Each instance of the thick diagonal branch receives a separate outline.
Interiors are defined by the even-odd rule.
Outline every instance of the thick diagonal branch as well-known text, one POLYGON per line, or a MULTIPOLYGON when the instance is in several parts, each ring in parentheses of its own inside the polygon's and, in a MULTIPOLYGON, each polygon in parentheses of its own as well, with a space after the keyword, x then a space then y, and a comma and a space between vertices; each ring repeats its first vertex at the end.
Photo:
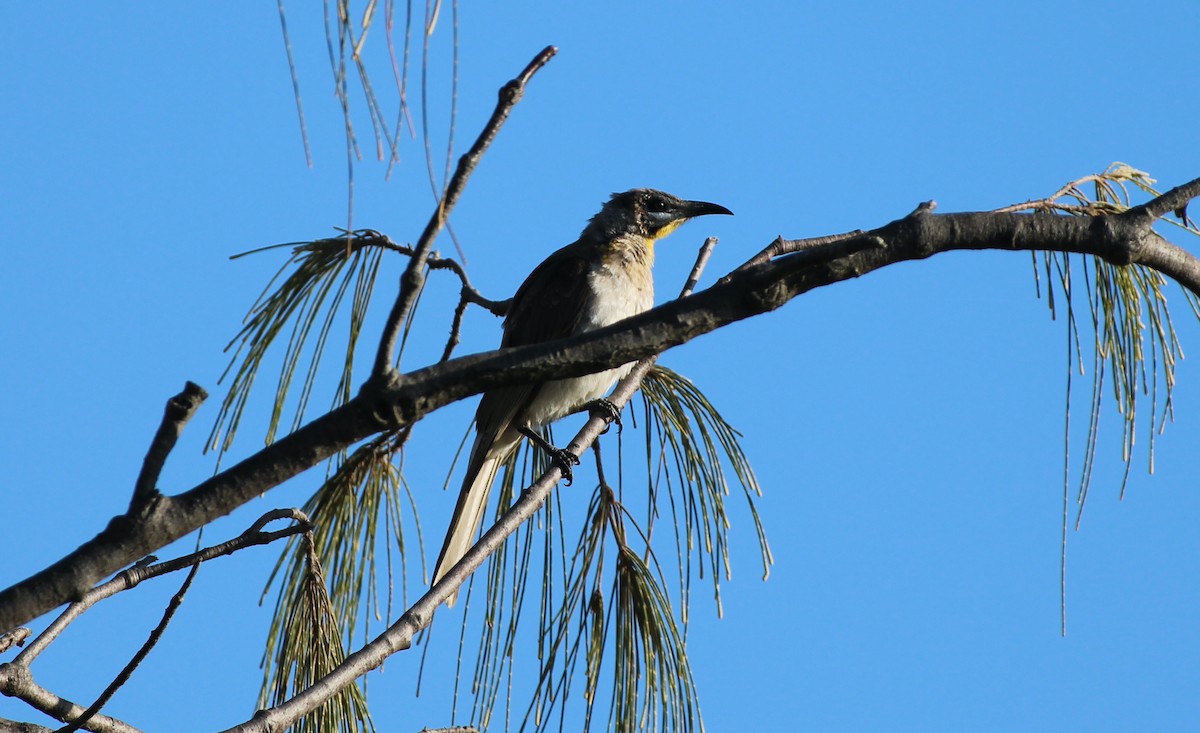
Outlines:
MULTIPOLYGON (((1200 296, 1200 260, 1154 233, 1150 205, 1119 216, 1081 217, 1012 213, 916 214, 863 234, 808 248, 734 272, 714 286, 606 328, 561 341, 466 356, 407 373, 402 381, 389 384, 372 381, 354 399, 180 496, 162 498, 145 518, 117 517, 105 531, 47 569, 0 593, 0 630, 13 628, 84 592, 102 578, 223 515, 351 445, 385 429, 412 424, 438 408, 495 386, 582 375, 656 354, 741 319, 767 312, 812 289, 854 278, 886 266, 954 250, 1048 250, 1096 255, 1116 264, 1140 264, 1158 270, 1200 296)), ((1200 182, 1192 182, 1163 196, 1200 189, 1200 182)))
MULTIPOLYGON (((326 676, 288 701, 268 710, 261 711, 246 723, 231 729, 225 733, 264 733, 286 729, 303 715, 315 709, 360 676, 382 664, 387 657, 398 651, 410 648, 414 636, 432 622, 434 612, 452 594, 457 592, 468 577, 522 525, 534 516, 563 477, 562 467, 554 462, 549 469, 521 494, 519 498, 461 559, 390 627, 377 638, 347 658, 326 676)), ((565 449, 577 457, 581 456, 607 428, 616 415, 597 410, 565 449)), ((655 354, 638 362, 607 399, 618 412, 637 391, 643 378, 657 359, 655 354)), ((716 244, 716 238, 708 238, 703 245, 679 297, 686 297, 694 287, 716 244)))

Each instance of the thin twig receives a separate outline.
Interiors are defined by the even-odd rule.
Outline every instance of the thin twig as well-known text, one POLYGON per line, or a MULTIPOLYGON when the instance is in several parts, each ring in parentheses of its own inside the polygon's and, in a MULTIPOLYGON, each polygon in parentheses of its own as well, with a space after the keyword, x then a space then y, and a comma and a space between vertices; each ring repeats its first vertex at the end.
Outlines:
POLYGON ((704 242, 698 252, 696 260, 691 271, 680 292, 680 298, 688 296, 695 288, 704 269, 705 268, 718 241, 717 237, 709 237, 704 242))
POLYGON ((455 173, 447 185, 443 196, 417 243, 413 256, 401 279, 401 289, 385 324, 372 375, 376 378, 382 378, 390 372, 401 326, 407 318, 424 283, 424 270, 435 240, 465 187, 467 180, 512 110, 522 97, 528 80, 553 57, 558 49, 549 45, 537 55, 519 75, 501 88, 497 105, 490 119, 470 150, 460 158, 455 173))
MULTIPOLYGON (((481 306, 498 316, 505 315, 511 300, 493 301, 486 298, 472 285, 466 272, 460 263, 452 258, 442 258, 434 251, 428 255, 426 263, 431 270, 450 270, 460 279, 464 292, 464 297, 470 302, 481 306)), ((411 257, 415 256, 416 250, 413 246, 398 244, 386 235, 372 229, 361 229, 353 232, 355 239, 354 249, 363 246, 376 246, 411 257)))
POLYGON ((461 341, 460 335, 462 323, 467 307, 469 303, 464 290, 454 311, 449 336, 441 357, 439 361, 447 361, 451 357, 453 350, 461 341))
MULTIPOLYGON (((512 300, 493 301, 483 296, 471 283, 466 271, 458 261, 452 258, 441 258, 435 251, 427 259, 427 265, 432 270, 448 270, 459 278, 461 285, 459 302, 455 309, 448 340, 440 361, 447 361, 455 348, 460 342, 460 330, 467 306, 473 304, 481 306, 496 316, 506 316, 512 300)), ((338 228, 344 235, 336 238, 315 241, 307 244, 314 245, 325 242, 335 242, 339 247, 344 240, 351 253, 366 247, 377 247, 409 257, 414 257, 415 250, 412 246, 398 244, 387 235, 373 229, 365 228, 352 231, 338 228)), ((263 247, 236 255, 235 258, 279 247, 296 247, 296 242, 263 247)))
MULTIPOLYGON (((506 315, 512 299, 501 301, 494 301, 486 298, 472 285, 465 270, 457 260, 439 257, 433 252, 426 261, 431 270, 448 270, 455 274, 461 282, 460 299, 455 309, 448 339, 440 361, 447 361, 452 354, 453 350, 460 342, 461 325, 468 305, 477 304, 497 316, 506 315)), ((354 246, 376 246, 411 257, 415 254, 414 247, 397 244, 386 235, 372 229, 363 229, 352 232, 356 238, 354 246)))
POLYGON ((1007 206, 994 210, 994 213, 1009 213, 1027 210, 1050 210, 1066 208, 1075 208, 1056 203, 1063 196, 1076 194, 1080 186, 1090 182, 1095 182, 1103 179, 1103 174, 1091 174, 1064 184, 1058 191, 1046 197, 1007 206))
POLYGON ((131 516, 146 508, 158 494, 157 483, 168 456, 175 445, 184 427, 208 395, 205 389, 188 380, 183 391, 168 400, 162 421, 145 457, 142 468, 135 485, 128 512, 131 516))
POLYGON ((598 484, 601 488, 611 490, 611 486, 608 482, 605 475, 603 465, 603 461, 601 453, 601 445, 600 441, 594 441, 591 446, 594 457, 598 480, 598 484))
POLYGON ((308 519, 299 509, 274 509, 263 515, 241 535, 233 539, 172 560, 158 562, 152 557, 116 575, 113 579, 94 588, 71 605, 18 655, 12 664, 27 666, 58 637, 67 626, 84 612, 100 601, 135 587, 144 581, 250 547, 267 544, 312 529, 308 519), (263 526, 278 519, 291 519, 296 523, 279 531, 263 532, 263 526))
POLYGON ((105 689, 91 706, 81 715, 75 718, 67 725, 59 729, 56 733, 72 733, 88 723, 112 697, 130 678, 132 674, 158 642, 180 606, 200 567, 198 562, 191 569, 180 588, 169 602, 159 623, 133 657, 105 689))
POLYGON ((804 239, 787 240, 780 236, 775 239, 772 243, 737 268, 735 272, 747 269, 769 261, 777 257, 795 252, 819 247, 855 238, 863 235, 863 230, 853 230, 853 231, 840 234, 822 236, 804 239))
POLYGON ((11 631, 0 635, 0 652, 3 652, 15 646, 23 646, 26 639, 31 635, 31 630, 25 627, 19 627, 11 631))
POLYGON ((494 315, 502 317, 506 315, 512 303, 512 298, 502 301, 493 301, 485 298, 469 285, 464 272, 461 276, 464 284, 460 292, 460 300, 454 311, 449 336, 440 361, 444 362, 450 359, 454 348, 462 341, 460 337, 462 323, 468 305, 475 304, 485 308, 494 315))

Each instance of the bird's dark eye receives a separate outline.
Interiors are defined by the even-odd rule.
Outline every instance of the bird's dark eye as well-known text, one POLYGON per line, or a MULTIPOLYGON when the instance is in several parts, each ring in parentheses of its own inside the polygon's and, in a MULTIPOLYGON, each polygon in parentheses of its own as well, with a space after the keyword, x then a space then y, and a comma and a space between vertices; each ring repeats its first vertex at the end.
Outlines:
POLYGON ((665 213, 669 208, 667 203, 664 199, 657 197, 651 197, 646 204, 647 211, 654 213, 665 213))

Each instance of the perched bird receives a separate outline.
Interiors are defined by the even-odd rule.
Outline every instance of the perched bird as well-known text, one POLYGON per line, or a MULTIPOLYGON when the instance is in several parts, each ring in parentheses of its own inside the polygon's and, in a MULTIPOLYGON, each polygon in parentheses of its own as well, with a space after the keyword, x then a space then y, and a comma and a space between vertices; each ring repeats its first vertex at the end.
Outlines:
MULTIPOLYGON (((668 235, 690 218, 712 214, 733 214, 722 205, 684 200, 654 189, 636 189, 613 195, 587 225, 577 240, 553 253, 532 271, 515 294, 505 321, 501 347, 512 347, 562 339, 605 326, 649 309, 653 304, 652 267, 655 241, 668 235)), ((536 430, 599 399, 633 367, 631 363, 591 375, 492 389, 484 393, 476 413, 476 434, 459 498, 433 575, 435 583, 458 562, 474 543, 497 471, 525 435, 550 453, 569 479, 571 463, 578 463, 577 457, 548 445, 536 430)), ((453 605, 456 596, 450 596, 446 605, 453 605)))

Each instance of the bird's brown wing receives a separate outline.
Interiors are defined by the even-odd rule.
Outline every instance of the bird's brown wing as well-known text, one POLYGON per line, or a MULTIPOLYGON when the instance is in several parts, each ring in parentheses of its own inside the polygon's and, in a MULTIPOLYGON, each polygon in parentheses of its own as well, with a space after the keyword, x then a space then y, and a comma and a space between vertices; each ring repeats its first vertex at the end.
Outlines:
MULTIPOLYGON (((491 486, 502 463, 521 438, 522 414, 540 389, 540 384, 493 388, 484 393, 476 414, 477 437, 471 451, 462 489, 435 570, 434 583, 470 549, 482 520, 491 486)), ((575 333, 588 302, 587 271, 589 250, 576 243, 554 252, 528 276, 515 295, 505 325, 501 347, 526 345, 565 337, 575 333)), ((453 594, 446 603, 453 604, 453 594)))
MULTIPOLYGON (((565 338, 576 332, 589 297, 587 274, 589 263, 586 250, 576 242, 553 253, 534 269, 517 291, 505 322, 502 347, 520 346, 565 338)), ((480 434, 497 435, 512 423, 514 419, 534 397, 539 384, 496 388, 485 392, 476 414, 477 428, 480 434)))
POLYGON ((505 330, 502 347, 519 346, 565 338, 575 333, 589 297, 587 278, 590 255, 580 243, 576 242, 554 252, 533 270, 517 291, 505 323, 505 330))

